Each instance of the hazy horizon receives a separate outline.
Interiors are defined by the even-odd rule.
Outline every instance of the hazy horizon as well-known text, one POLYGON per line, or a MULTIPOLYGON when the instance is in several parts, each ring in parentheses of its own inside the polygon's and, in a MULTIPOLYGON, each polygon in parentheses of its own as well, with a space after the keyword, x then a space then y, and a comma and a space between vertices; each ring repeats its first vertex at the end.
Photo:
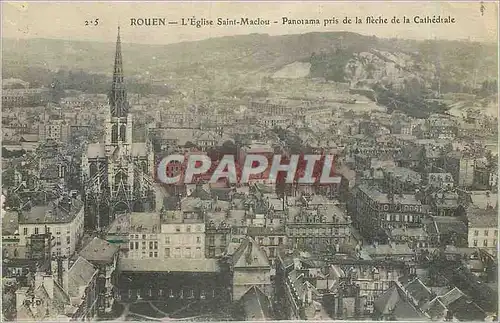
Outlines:
POLYGON ((427 2, 421 3, 395 2, 385 3, 349 2, 311 2, 307 3, 287 2, 278 3, 274 2, 177 2, 161 3, 143 2, 139 3, 123 2, 110 2, 104 3, 86 2, 60 3, 20 2, 10 3, 2 3, 2 39, 46 39, 110 43, 115 41, 117 25, 121 26, 122 42, 132 44, 163 45, 242 35, 257 34, 276 36, 313 33, 347 32, 387 39, 394 38, 413 40, 433 40, 467 41, 498 44, 498 3, 484 1, 485 7, 484 15, 481 15, 479 2, 427 2), (272 24, 268 26, 235 26, 227 27, 219 26, 198 28, 178 25, 147 27, 130 26, 130 18, 165 17, 169 20, 178 20, 193 16, 214 19, 218 17, 236 18, 243 17, 279 20, 284 16, 294 19, 304 19, 317 18, 321 20, 331 17, 377 16, 382 15, 388 18, 395 16, 452 16, 456 18, 456 24, 389 24, 385 25, 363 24, 319 26, 309 25, 292 25, 272 24), (85 26, 84 21, 99 18, 99 26, 85 26))

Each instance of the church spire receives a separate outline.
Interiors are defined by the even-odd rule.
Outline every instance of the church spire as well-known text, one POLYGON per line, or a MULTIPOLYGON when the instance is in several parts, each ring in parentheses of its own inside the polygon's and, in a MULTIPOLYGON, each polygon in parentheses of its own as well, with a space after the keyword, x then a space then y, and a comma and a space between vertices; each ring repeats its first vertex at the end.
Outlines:
POLYGON ((128 108, 129 108, 126 95, 126 91, 124 82, 123 67, 121 48, 120 27, 118 27, 118 32, 116 44, 115 60, 114 65, 113 77, 113 81, 110 95, 109 96, 109 101, 111 112, 111 117, 126 117, 128 113, 128 108))

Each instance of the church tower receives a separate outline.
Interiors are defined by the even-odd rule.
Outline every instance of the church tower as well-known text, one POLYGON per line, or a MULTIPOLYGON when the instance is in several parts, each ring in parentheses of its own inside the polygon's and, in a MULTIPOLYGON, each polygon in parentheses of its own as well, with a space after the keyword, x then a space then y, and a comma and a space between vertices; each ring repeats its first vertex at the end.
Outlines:
POLYGON ((129 112, 129 104, 127 100, 127 94, 125 85, 121 47, 120 28, 118 27, 112 84, 109 96, 109 110, 106 125, 105 152, 109 159, 108 166, 108 183, 110 183, 110 189, 111 197, 117 197, 121 194, 120 199, 125 201, 130 200, 134 184, 134 165, 131 157, 132 149, 132 116, 129 112))
POLYGON ((110 107, 109 114, 106 121, 106 152, 108 156, 112 154, 118 146, 125 150, 121 153, 128 153, 130 150, 130 146, 132 143, 132 117, 129 113, 129 104, 127 100, 127 94, 124 79, 122 56, 121 49, 120 29, 118 26, 118 33, 117 37, 112 86, 109 95, 109 105, 110 107))
POLYGON ((129 110, 129 106, 124 79, 123 64, 121 48, 120 27, 118 29, 111 90, 109 94, 109 109, 106 117, 104 142, 89 143, 86 152, 82 152, 82 181, 86 211, 86 227, 93 229, 105 228, 118 214, 126 212, 144 212, 154 208, 154 181, 151 175, 154 168, 154 155, 149 142, 133 142, 132 133, 132 116, 129 110))

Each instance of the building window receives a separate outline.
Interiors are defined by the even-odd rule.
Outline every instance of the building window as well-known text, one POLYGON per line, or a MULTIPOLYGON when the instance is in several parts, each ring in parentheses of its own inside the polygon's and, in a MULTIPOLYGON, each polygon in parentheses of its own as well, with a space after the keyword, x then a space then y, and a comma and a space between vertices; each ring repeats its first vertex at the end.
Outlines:
POLYGON ((150 241, 149 244, 149 249, 153 249, 153 241, 150 241))
POLYGON ((191 256, 191 249, 192 248, 188 247, 186 249, 186 258, 191 258, 192 254, 191 256))
POLYGON ((154 254, 154 258, 158 258, 158 252, 155 251, 154 254))
POLYGON ((280 237, 278 239, 278 244, 281 245, 283 244, 283 239, 284 238, 280 237))
POLYGON ((132 242, 130 242, 130 249, 133 250, 134 248, 134 243, 132 242))
POLYGON ((56 243, 57 245, 61 245, 61 238, 59 237, 56 238, 56 243))
POLYGON ((170 244, 170 237, 165 237, 165 244, 170 244))
POLYGON ((264 243, 264 241, 262 237, 259 237, 258 239, 258 243, 261 247, 264 243))
POLYGON ((170 256, 170 248, 165 248, 165 258, 169 258, 170 256))
POLYGON ((275 238, 273 237, 271 237, 269 238, 270 242, 269 244, 272 245, 276 244, 275 243, 275 238))
POLYGON ((70 236, 67 236, 67 237, 66 241, 67 240, 66 242, 69 246, 70 242, 70 236))
POLYGON ((191 232, 191 226, 188 225, 186 228, 186 232, 191 232))
POLYGON ((146 242, 144 241, 142 241, 142 249, 146 249, 146 242))
POLYGON ((479 231, 477 230, 474 231, 474 236, 478 236, 479 235, 479 231))
POLYGON ((498 236, 498 230, 495 230, 494 232, 494 236, 498 236))
POLYGON ((28 228, 24 228, 23 231, 23 233, 25 236, 28 235, 28 228))
POLYGON ((142 236, 142 239, 146 239, 146 235, 144 233, 142 236))
POLYGON ((175 250, 175 251, 174 257, 176 258, 180 258, 181 254, 181 250, 180 247, 177 247, 175 250))
POLYGON ((139 243, 137 240, 135 243, 135 249, 139 249, 139 243))
POLYGON ((199 237, 196 237, 196 241, 198 245, 199 244, 201 243, 201 237, 197 236, 199 237))
POLYGON ((152 258, 153 256, 153 252, 149 252, 149 257, 152 258))
POLYGON ((488 244, 487 240, 484 240, 483 242, 483 246, 486 247, 488 246, 488 244))
POLYGON ((473 240, 473 246, 476 247, 478 246, 478 241, 477 240, 473 240))
POLYGON ((201 226, 199 225, 196 226, 196 231, 199 232, 201 231, 201 226))
POLYGON ((39 234, 39 228, 37 227, 36 226, 34 230, 35 234, 39 234))
POLYGON ((180 232, 180 226, 176 226, 175 230, 177 231, 175 232, 180 232))
POLYGON ((154 241, 154 249, 158 249, 158 241, 154 241))
POLYGON ((484 236, 488 236, 488 230, 484 230, 484 236))

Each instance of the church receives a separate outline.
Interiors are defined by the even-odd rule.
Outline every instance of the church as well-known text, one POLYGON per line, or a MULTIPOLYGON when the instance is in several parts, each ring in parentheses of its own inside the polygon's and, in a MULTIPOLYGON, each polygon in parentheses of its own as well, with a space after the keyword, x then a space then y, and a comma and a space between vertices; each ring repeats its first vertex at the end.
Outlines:
POLYGON ((109 109, 105 124, 105 134, 104 143, 90 143, 82 156, 82 180, 84 192, 83 196, 85 203, 86 227, 90 229, 104 229, 119 214, 130 212, 140 212, 154 209, 154 186, 153 182, 154 168, 154 153, 150 142, 133 142, 132 133, 133 116, 129 112, 129 106, 124 78, 121 48, 120 29, 118 28, 112 85, 109 97, 109 109))

